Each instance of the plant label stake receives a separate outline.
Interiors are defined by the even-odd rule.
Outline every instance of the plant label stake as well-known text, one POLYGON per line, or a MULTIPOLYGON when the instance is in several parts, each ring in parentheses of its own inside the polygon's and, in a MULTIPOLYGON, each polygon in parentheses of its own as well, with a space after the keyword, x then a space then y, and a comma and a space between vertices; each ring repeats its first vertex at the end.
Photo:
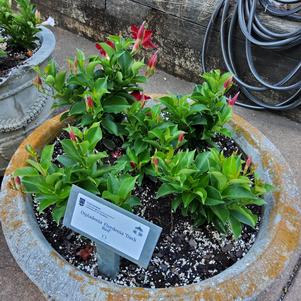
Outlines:
POLYGON ((162 230, 163 229, 154 224, 91 193, 73 184, 69 197, 63 223, 67 227, 96 242, 98 264, 100 273, 113 278, 118 274, 120 261, 120 256, 126 258, 144 268, 147 268, 162 230))

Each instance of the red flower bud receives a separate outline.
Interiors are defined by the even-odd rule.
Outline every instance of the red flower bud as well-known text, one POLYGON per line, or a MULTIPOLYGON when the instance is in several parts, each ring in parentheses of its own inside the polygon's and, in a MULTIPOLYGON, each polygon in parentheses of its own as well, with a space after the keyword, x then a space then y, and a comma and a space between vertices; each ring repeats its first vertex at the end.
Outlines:
POLYGON ((150 76, 153 75, 155 70, 158 59, 158 49, 157 51, 153 53, 147 64, 146 76, 150 76))
POLYGON ((232 76, 228 78, 224 83, 224 89, 227 89, 231 87, 233 83, 233 77, 232 76))
POLYGON ((152 162, 154 166, 156 171, 158 171, 158 167, 159 161, 157 157, 153 157, 152 160, 152 162))
POLYGON ((249 168, 252 162, 252 157, 250 156, 249 155, 246 161, 246 166, 245 164, 246 168, 249 168))
POLYGON ((76 137, 75 133, 71 130, 70 129, 69 135, 70 139, 75 142, 76 142, 76 137))
POLYGON ((178 142, 181 143, 183 141, 185 133, 183 132, 181 132, 178 137, 178 142))
POLYGON ((94 103, 92 97, 90 96, 89 95, 86 99, 86 105, 87 109, 90 109, 94 107, 94 103))
POLYGON ((234 105, 236 102, 240 93, 241 92, 237 92, 234 96, 233 98, 229 98, 228 100, 228 104, 231 106, 235 106, 234 105))
POLYGON ((134 169, 136 168, 136 163, 132 161, 130 161, 131 168, 134 169))
POLYGON ((157 63, 158 57, 158 50, 154 52, 149 60, 147 64, 150 69, 155 69, 157 63))
POLYGON ((145 30, 145 22, 146 24, 145 20, 140 26, 137 33, 137 39, 142 40, 144 36, 145 30))
POLYGON ((21 184, 21 180, 19 176, 16 176, 15 178, 15 182, 17 186, 20 186, 21 184))

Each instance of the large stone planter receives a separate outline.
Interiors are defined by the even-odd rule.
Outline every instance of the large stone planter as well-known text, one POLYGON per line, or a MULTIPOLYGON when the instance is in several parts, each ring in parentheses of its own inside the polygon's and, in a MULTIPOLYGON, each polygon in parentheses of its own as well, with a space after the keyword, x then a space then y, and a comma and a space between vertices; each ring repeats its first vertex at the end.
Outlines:
POLYGON ((37 91, 32 82, 36 74, 32 69, 33 66, 42 66, 50 58, 55 47, 55 38, 52 32, 45 27, 41 27, 42 29, 37 35, 40 41, 41 46, 35 54, 21 65, 10 70, 9 74, 5 77, 0 79, 0 175, 2 175, 11 157, 22 140, 36 127, 45 121, 49 116, 53 100, 37 91))
POLYGON ((16 169, 24 165, 28 155, 24 149, 25 145, 30 143, 34 148, 40 149, 46 144, 52 141, 65 125, 59 121, 58 116, 46 122, 32 133, 19 147, 8 166, 3 180, 0 201, 1 208, 0 215, 4 234, 9 247, 17 262, 30 279, 37 285, 44 294, 52 300, 63 301, 99 301, 110 300, 127 301, 150 300, 154 301, 165 300, 200 300, 204 301, 257 300, 277 300, 300 254, 301 207, 300 196, 292 177, 290 169, 277 149, 258 131, 240 117, 235 116, 230 126, 235 132, 235 138, 245 152, 252 155, 260 174, 265 180, 274 184, 278 188, 274 193, 266 196, 267 204, 264 211, 263 221, 257 238, 254 245, 245 257, 223 272, 198 284, 175 288, 161 289, 126 288, 93 278, 70 265, 49 245, 39 229, 32 211, 30 198, 17 191, 11 190, 9 183, 11 176, 16 169))

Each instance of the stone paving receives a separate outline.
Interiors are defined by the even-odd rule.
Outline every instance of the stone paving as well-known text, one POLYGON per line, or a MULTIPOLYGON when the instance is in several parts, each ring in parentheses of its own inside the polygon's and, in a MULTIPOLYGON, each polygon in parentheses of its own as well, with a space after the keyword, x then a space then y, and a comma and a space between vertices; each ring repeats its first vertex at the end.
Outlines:
MULTIPOLYGON (((247 110, 236 107, 235 111, 264 133, 277 147, 286 159, 295 175, 298 186, 301 187, 301 123, 297 123, 289 120, 284 117, 268 112, 254 111, 247 110)), ((42 301, 46 299, 43 296, 16 264, 8 249, 1 231, 0 232, 0 301, 42 301)), ((56 27, 55 32, 57 40, 57 45, 55 53, 55 58, 59 65, 64 65, 66 56, 73 56, 76 48, 82 49, 89 54, 95 53, 94 43, 90 41, 62 29, 56 27)), ((187 82, 167 74, 159 70, 156 74, 145 87, 145 90, 150 93, 186 93, 192 91, 193 83, 187 82)), ((296 301, 301 300, 300 294, 301 292, 301 272, 299 272, 295 278, 285 298, 285 301, 296 301)))

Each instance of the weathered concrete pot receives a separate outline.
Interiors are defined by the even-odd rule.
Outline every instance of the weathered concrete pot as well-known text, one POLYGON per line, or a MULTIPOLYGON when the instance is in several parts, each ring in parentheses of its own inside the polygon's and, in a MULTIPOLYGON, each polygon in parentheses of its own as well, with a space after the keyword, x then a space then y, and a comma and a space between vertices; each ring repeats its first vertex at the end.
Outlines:
POLYGON ((230 127, 235 131, 235 138, 245 152, 252 155, 262 177, 276 186, 278 190, 266 197, 267 204, 264 211, 263 221, 257 238, 254 245, 245 257, 223 272, 198 284, 175 288, 161 289, 126 288, 93 278, 70 265, 51 247, 42 234, 34 217, 30 199, 25 197, 22 193, 10 189, 9 181, 14 171, 25 164, 28 155, 24 149, 26 144, 30 144, 35 148, 40 149, 55 138, 65 125, 59 121, 58 116, 46 122, 32 133, 19 147, 8 166, 2 184, 0 217, 2 222, 3 231, 9 247, 17 262, 30 279, 37 285, 44 294, 52 300, 65 301, 99 301, 110 300, 127 301, 150 300, 154 301, 165 300, 200 300, 204 301, 257 300, 277 300, 283 286, 286 282, 300 254, 301 209, 300 196, 295 184, 289 167, 273 144, 258 131, 240 117, 235 115, 230 127))
POLYGON ((30 58, 21 65, 10 70, 9 74, 5 77, 0 79, 0 176, 4 173, 6 167, 11 157, 22 140, 36 127, 44 122, 49 116, 53 100, 37 91, 32 82, 36 74, 32 69, 33 66, 42 66, 51 56, 55 47, 55 38, 52 32, 45 27, 41 27, 42 29, 37 35, 40 41, 41 45, 37 52, 30 58))

